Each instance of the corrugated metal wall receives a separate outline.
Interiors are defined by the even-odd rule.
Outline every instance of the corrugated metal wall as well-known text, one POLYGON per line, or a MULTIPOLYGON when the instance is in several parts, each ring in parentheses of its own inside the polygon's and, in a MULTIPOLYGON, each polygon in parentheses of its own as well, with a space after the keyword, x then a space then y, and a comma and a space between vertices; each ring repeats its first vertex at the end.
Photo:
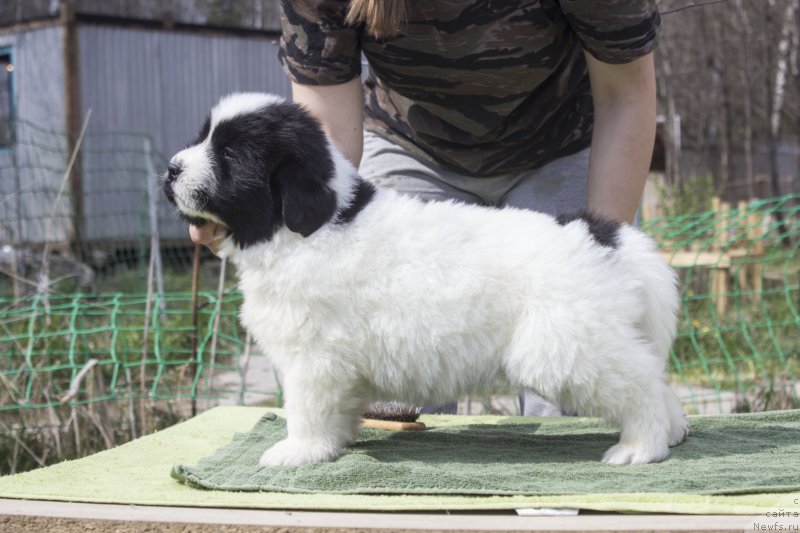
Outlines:
POLYGON ((0 242, 17 244, 44 241, 47 230, 52 240, 62 241, 67 239, 71 231, 69 212, 69 190, 56 207, 54 204, 67 162, 65 129, 66 122, 62 36, 60 27, 54 26, 24 31, 0 33, 0 47, 10 47, 14 63, 14 98, 18 122, 16 130, 16 144, 10 149, 0 149, 0 242), (49 224, 51 212, 56 214, 49 224))
MULTIPOLYGON (((229 36, 199 32, 195 33, 81 24, 78 31, 81 100, 84 115, 91 107, 92 117, 83 157, 83 174, 85 239, 134 239, 146 232, 146 194, 147 174, 152 167, 145 158, 147 148, 144 136, 152 139, 152 148, 168 157, 192 139, 199 129, 209 109, 221 96, 234 91, 262 91, 289 95, 289 84, 278 63, 276 43, 265 37, 229 36)), ((186 238, 186 226, 175 217, 172 209, 159 195, 160 231, 162 238, 186 238)), ((155 170, 162 168, 163 160, 156 160, 155 170)))

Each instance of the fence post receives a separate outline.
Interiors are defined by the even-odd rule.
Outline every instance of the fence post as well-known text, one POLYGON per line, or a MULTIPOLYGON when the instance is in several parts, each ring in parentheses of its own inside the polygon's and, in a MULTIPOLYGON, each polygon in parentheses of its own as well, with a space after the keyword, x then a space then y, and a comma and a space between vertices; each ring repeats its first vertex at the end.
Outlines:
POLYGON ((159 297, 161 311, 164 311, 165 302, 163 298, 164 290, 164 284, 162 258, 160 252, 160 238, 158 228, 158 205, 156 196, 158 191, 157 174, 153 162, 153 149, 151 137, 145 137, 144 142, 145 162, 145 166, 147 174, 147 196, 149 223, 150 241, 150 252, 153 256, 154 273, 156 282, 156 291, 159 297))
POLYGON ((763 222, 762 213, 755 207, 747 218, 748 222, 748 237, 750 241, 755 243, 752 250, 752 254, 758 259, 750 265, 752 265, 752 299, 757 304, 761 304, 761 297, 763 289, 762 264, 764 257, 764 245, 763 222))
POLYGON ((714 213, 714 218, 715 238, 711 248, 717 255, 717 265, 714 266, 712 272, 712 294, 716 307, 717 314, 721 316, 725 315, 727 309, 729 286, 728 288, 729 261, 722 259, 727 257, 729 239, 728 230, 728 219, 730 215, 730 204, 726 202, 722 202, 718 196, 712 197, 712 209, 714 213))
MULTIPOLYGON (((11 265, 13 294, 15 299, 21 298, 22 293, 18 273, 18 264, 17 255, 21 245, 24 241, 23 228, 23 223, 21 197, 22 188, 20 174, 20 168, 18 160, 18 152, 19 148, 18 139, 15 139, 15 143, 12 147, 10 152, 14 182, 14 207, 9 206, 9 209, 13 209, 17 221, 16 228, 8 228, 10 245, 12 245, 11 259, 12 263, 11 265)), ((12 128, 12 132, 16 132, 20 126, 18 122, 15 122, 12 128)))
MULTIPOLYGON (((66 107, 66 118, 68 151, 74 151, 79 137, 81 112, 80 83, 80 69, 77 25, 74 6, 70 3, 61 2, 60 7, 60 21, 62 40, 64 71, 64 100, 66 107)), ((71 169, 69 180, 71 187, 71 197, 73 210, 72 217, 72 248, 78 258, 83 256, 84 205, 83 174, 82 162, 79 156, 71 169)))

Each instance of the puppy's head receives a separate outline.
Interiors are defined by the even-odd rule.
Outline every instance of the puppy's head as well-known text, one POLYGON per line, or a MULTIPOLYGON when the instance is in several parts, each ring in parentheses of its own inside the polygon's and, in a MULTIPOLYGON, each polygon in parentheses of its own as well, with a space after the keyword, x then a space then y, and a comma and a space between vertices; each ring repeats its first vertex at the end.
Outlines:
POLYGON ((275 232, 283 226, 306 237, 317 230, 334 216, 337 206, 337 197, 332 185, 336 168, 327 138, 318 123, 302 108, 273 95, 254 93, 241 93, 225 97, 214 107, 197 137, 189 146, 172 157, 164 181, 164 193, 188 222, 198 224, 213 221, 228 227, 233 242, 242 248, 271 239, 275 232))

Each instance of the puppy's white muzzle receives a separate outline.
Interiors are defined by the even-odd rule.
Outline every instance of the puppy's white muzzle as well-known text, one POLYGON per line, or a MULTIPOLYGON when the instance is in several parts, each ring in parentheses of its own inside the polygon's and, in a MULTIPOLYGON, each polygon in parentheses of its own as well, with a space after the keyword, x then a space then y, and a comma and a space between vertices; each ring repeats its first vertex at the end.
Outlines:
POLYGON ((203 143, 184 149, 173 157, 169 164, 170 169, 175 169, 174 177, 171 171, 168 171, 168 180, 172 179, 171 186, 176 204, 183 213, 190 216, 200 216, 204 218, 210 218, 205 211, 205 204, 204 195, 199 191, 204 191, 208 194, 214 194, 216 188, 212 163, 208 151, 208 143, 204 141, 203 143))

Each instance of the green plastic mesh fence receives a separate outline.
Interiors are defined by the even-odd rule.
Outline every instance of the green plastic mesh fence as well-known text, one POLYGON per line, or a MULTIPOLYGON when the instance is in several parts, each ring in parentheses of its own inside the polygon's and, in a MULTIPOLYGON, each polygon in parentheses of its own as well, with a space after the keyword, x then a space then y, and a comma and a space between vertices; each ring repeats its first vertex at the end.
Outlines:
MULTIPOLYGON (((186 227, 161 198, 154 178, 164 163, 146 136, 115 134, 88 136, 82 148, 80 189, 59 195, 68 156, 64 136, 20 123, 16 148, 0 153, 0 328, 0 472, 14 471, 105 448, 172 423, 216 403, 281 404, 280 386, 265 355, 252 348, 236 317, 241 295, 235 290, 232 272, 205 252, 199 273, 199 291, 192 295, 192 249, 186 235, 186 227)), ((718 202, 711 211, 643 222, 642 229, 654 238, 680 276, 682 299, 679 333, 670 358, 675 385, 689 412, 722 412, 799 407, 797 375, 800 364, 800 195, 795 194, 729 207, 718 202)))
POLYGON ((657 241, 665 257, 679 274, 682 290, 682 305, 678 337, 672 352, 672 369, 691 409, 699 412, 792 408, 800 406, 797 378, 800 367, 800 286, 799 225, 800 195, 790 195, 778 198, 741 203, 735 210, 716 200, 712 211, 644 223, 642 228, 657 241))
POLYGON ((69 403, 77 405, 93 402, 131 398, 165 399, 196 398, 204 394, 211 396, 229 391, 207 392, 214 372, 238 371, 237 357, 244 353, 244 337, 238 325, 237 316, 240 300, 238 292, 230 291, 219 297, 214 293, 199 292, 195 303, 190 293, 146 294, 117 294, 53 296, 35 296, 21 300, 0 302, 2 317, 0 340, 3 346, 2 401, 0 411, 57 407, 69 403))

